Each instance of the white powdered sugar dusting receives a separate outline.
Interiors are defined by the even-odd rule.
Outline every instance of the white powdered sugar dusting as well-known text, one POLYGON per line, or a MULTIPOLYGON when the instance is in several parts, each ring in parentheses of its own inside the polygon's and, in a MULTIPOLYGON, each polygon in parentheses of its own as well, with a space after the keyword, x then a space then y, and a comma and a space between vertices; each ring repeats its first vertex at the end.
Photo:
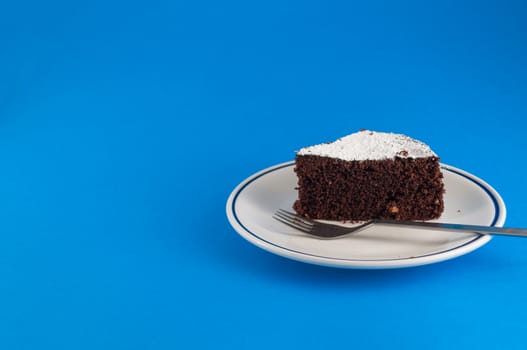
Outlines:
POLYGON ((366 130, 362 130, 339 139, 334 142, 316 145, 303 148, 297 152, 297 155, 306 155, 321 156, 340 159, 348 161, 357 160, 375 160, 394 159, 395 157, 406 158, 424 158, 433 156, 438 157, 428 146, 420 141, 411 138, 405 135, 392 133, 377 132, 366 130))

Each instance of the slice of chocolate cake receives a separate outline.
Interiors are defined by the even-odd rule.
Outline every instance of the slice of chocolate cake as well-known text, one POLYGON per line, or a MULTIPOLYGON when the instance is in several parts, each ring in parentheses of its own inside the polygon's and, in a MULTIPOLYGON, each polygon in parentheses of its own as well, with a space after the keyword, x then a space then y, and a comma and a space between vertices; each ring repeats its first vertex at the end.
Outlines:
POLYGON ((444 210, 443 195, 444 189, 438 156, 425 144, 400 134, 375 132, 364 130, 339 139, 334 142, 304 148, 296 153, 295 169, 298 179, 298 199, 294 204, 294 209, 303 216, 314 219, 361 221, 375 218, 403 220, 426 220, 438 218, 444 210))

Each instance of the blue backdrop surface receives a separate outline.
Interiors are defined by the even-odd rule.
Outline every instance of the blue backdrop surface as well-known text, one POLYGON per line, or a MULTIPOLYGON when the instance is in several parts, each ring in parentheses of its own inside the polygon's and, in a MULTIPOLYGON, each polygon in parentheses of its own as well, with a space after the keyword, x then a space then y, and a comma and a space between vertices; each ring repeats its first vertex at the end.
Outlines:
POLYGON ((337 2, 315 1, 113 1, 39 2, 27 0, 0 6, 0 349, 88 349, 283 348, 522 349, 526 347, 527 240, 497 237, 478 251, 450 261, 416 268, 370 271, 335 269, 294 262, 258 249, 237 236, 225 217, 225 201, 236 185, 256 171, 294 158, 294 151, 306 145, 330 141, 363 128, 404 133, 428 143, 446 162, 483 178, 503 196, 508 210, 506 226, 527 227, 527 194, 524 162, 527 103, 527 7, 523 1, 401 1, 337 2))

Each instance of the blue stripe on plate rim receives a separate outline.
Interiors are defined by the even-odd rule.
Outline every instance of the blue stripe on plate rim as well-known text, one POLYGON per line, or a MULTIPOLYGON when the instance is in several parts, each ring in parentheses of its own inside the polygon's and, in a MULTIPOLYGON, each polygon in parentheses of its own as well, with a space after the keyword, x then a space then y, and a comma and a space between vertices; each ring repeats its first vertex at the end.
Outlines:
MULTIPOLYGON (((245 188, 258 179, 272 172, 295 165, 294 161, 288 162, 276 165, 257 173, 245 180, 241 185, 236 192, 232 193, 227 203, 227 211, 231 211, 232 216, 238 225, 247 233, 256 239, 262 242, 286 251, 308 257, 323 259, 327 259, 332 261, 353 262, 362 262, 360 263, 391 261, 404 261, 410 259, 415 260, 415 259, 444 254, 464 247, 473 244, 482 239, 486 240, 483 244, 490 240, 491 236, 478 234, 471 240, 463 243, 457 246, 433 253, 409 257, 384 259, 349 259, 318 255, 296 250, 276 244, 261 237, 246 227, 240 220, 236 211, 236 203, 238 196, 242 193, 245 188)), ((483 190, 491 199, 495 209, 495 214, 490 226, 495 226, 503 213, 504 216, 505 207, 502 213, 500 207, 500 201, 489 188, 490 186, 480 179, 472 175, 470 176, 460 170, 445 164, 441 164, 442 171, 448 171, 464 178, 475 184, 483 190)))

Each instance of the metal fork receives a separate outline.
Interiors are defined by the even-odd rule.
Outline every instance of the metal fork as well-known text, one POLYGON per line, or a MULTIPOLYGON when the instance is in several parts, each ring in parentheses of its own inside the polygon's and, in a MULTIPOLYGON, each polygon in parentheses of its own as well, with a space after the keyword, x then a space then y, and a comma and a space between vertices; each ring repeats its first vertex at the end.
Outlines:
POLYGON ((357 232, 373 225, 384 225, 402 227, 410 227, 422 229, 475 233, 485 235, 498 235, 527 237, 527 229, 515 228, 505 228, 489 226, 428 222, 406 221, 384 220, 370 220, 356 226, 348 227, 325 223, 308 219, 299 215, 282 209, 278 209, 273 216, 273 218, 288 226, 310 235, 320 238, 326 239, 337 238, 357 232))

